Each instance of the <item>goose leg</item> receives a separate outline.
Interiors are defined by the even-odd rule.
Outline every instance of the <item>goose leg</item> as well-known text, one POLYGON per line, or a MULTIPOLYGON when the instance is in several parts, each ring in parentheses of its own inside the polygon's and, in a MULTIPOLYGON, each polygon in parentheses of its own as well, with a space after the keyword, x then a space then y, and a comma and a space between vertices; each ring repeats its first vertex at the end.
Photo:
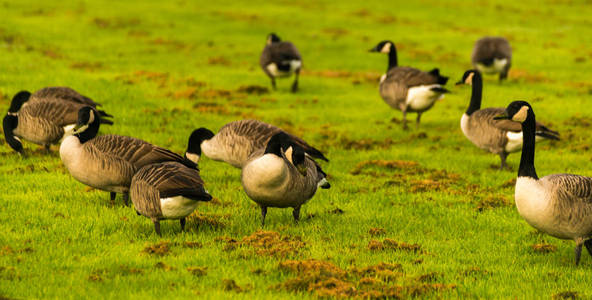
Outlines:
POLYGON ((507 78, 508 71, 509 70, 505 69, 500 73, 499 78, 499 82, 501 82, 505 79, 507 78))
POLYGON ((422 113, 417 113, 416 125, 416 129, 419 129, 421 114, 422 113))
POLYGON ((408 127, 406 117, 406 113, 407 115, 406 109, 404 110, 403 111, 402 121, 403 125, 403 130, 408 130, 408 127))
POLYGON ((508 153, 506 153, 505 151, 499 154, 501 161, 500 171, 501 170, 506 169, 509 169, 508 165, 506 163, 506 159, 508 155, 508 153))
POLYGON ((276 85, 275 78, 273 77, 269 77, 271 78, 271 82, 272 88, 275 92, 276 89, 276 85))
POLYGON ((45 144, 44 147, 45 153, 50 153, 50 144, 45 144))
POLYGON ((300 69, 297 69, 295 72, 295 79, 292 85, 292 93, 295 93, 298 89, 298 85, 299 73, 300 69))
POLYGON ((123 199, 125 206, 129 206, 129 200, 128 202, 129 197, 129 193, 124 193, 123 195, 123 199))
POLYGON ((301 206, 297 206, 299 207, 295 207, 293 211, 293 216, 295 221, 298 222, 300 218, 300 212, 301 206))
POLYGON ((184 231, 186 223, 186 219, 184 218, 182 218, 180 219, 181 231, 184 231))
POLYGON ((585 240, 584 245, 586 246, 586 250, 587 249, 589 254, 592 255, 592 239, 590 239, 586 241, 585 240))
POLYGON ((575 249, 575 262, 576 266, 578 266, 580 261, 581 253, 583 244, 582 243, 578 243, 575 249))
POLYGON ((267 207, 263 206, 261 206, 261 213, 262 217, 261 226, 264 227, 265 223, 265 219, 267 212, 267 207))
POLYGON ((113 204, 116 197, 116 192, 110 192, 110 200, 112 204, 113 204))
POLYGON ((161 231, 160 228, 160 224, 158 220, 153 220, 154 225, 156 233, 161 237, 162 237, 161 231))

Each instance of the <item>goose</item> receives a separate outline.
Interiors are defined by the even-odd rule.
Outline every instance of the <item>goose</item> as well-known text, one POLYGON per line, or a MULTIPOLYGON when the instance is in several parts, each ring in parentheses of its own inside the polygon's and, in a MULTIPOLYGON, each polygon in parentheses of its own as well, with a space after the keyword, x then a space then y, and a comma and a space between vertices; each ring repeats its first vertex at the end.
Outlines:
MULTIPOLYGON (((476 70, 467 70, 460 81, 456 85, 467 84, 472 86, 472 91, 470 103, 466 111, 462 116, 460 122, 461 129, 466 138, 476 146, 491 153, 498 154, 501 160, 500 169, 508 168, 506 163, 506 159, 509 153, 516 152, 520 150, 522 146, 522 127, 517 123, 506 120, 494 120, 494 117, 502 113, 505 108, 487 108, 481 109, 482 93, 482 78, 480 72, 476 70)), ((537 140, 544 139, 559 140, 559 133, 550 129, 537 121, 536 126, 536 136, 537 140)))
POLYGON ((507 78, 508 72, 511 66, 512 52, 509 42, 504 37, 483 37, 475 43, 471 57, 471 60, 474 67, 481 72, 487 74, 499 74, 499 82, 507 78))
MULTIPOLYGON (((292 207, 294 220, 299 221, 301 206, 314 196, 319 185, 319 178, 326 177, 318 173, 323 171, 310 157, 306 156, 304 150, 291 140, 290 136, 283 132, 274 135, 267 144, 266 148, 258 150, 244 166, 241 173, 241 181, 246 194, 261 207, 262 226, 264 226, 268 207, 277 207, 281 208, 292 207)), ((328 182, 323 188, 330 188, 328 182)))
POLYGON ((60 157, 70 174, 77 180, 91 187, 110 192, 111 200, 115 199, 116 193, 122 193, 125 204, 127 205, 130 184, 133 176, 137 170, 148 164, 171 161, 178 162, 190 168, 197 168, 196 164, 166 149, 151 144, 142 140, 131 137, 115 135, 104 135, 95 137, 99 129, 100 123, 96 110, 89 106, 80 109, 77 122, 72 135, 65 138, 62 142, 60 148, 60 157))
MULTIPOLYGON (((256 120, 240 120, 226 124, 215 134, 208 129, 202 127, 193 131, 190 136, 185 156, 197 164, 202 153, 211 159, 219 161, 223 161, 237 168, 242 168, 254 152, 259 149, 264 149, 272 136, 280 132, 287 133, 278 127, 256 120)), ((326 161, 328 161, 322 152, 311 146, 303 140, 295 136, 288 134, 293 141, 301 147, 310 156, 326 161)))
MULTIPOLYGON (((24 154, 21 139, 29 141, 33 143, 41 145, 49 152, 51 144, 57 144, 65 137, 72 134, 72 130, 77 122, 78 116, 78 112, 85 104, 60 102, 36 102, 28 105, 29 97, 24 97, 22 93, 18 93, 13 98, 7 114, 3 120, 3 129, 6 141, 11 148, 20 154, 24 154)), ((98 119, 101 123, 112 125, 113 122, 103 117, 107 113, 102 113, 98 119)))
POLYGON ((520 165, 515 186, 515 201, 518 212, 530 225, 539 230, 556 238, 574 240, 576 244, 575 253, 575 264, 579 264, 583 244, 592 256, 592 178, 570 174, 554 174, 539 178, 534 165, 535 151, 536 121, 534 112, 530 104, 524 101, 514 101, 508 105, 503 114, 495 118, 514 121, 521 125, 523 133, 523 144, 520 165))
POLYGON ((449 78, 440 75, 438 67, 428 72, 424 72, 411 67, 402 67, 398 66, 397 57, 397 52, 394 43, 390 41, 382 41, 369 51, 384 53, 388 54, 388 66, 387 73, 383 75, 380 80, 380 92, 381 96, 386 103, 394 109, 402 111, 403 115, 403 128, 407 129, 406 115, 409 111, 417 113, 416 126, 418 129, 420 121, 421 114, 431 108, 437 100, 441 99, 448 90, 443 87, 449 78))
POLYGON ((44 101, 62 101, 88 105, 94 108, 102 105, 94 101, 86 96, 82 95, 73 89, 68 87, 46 87, 39 90, 32 94, 28 91, 20 91, 17 95, 28 98, 28 103, 32 103, 44 101))
POLYGON ((190 168, 178 162, 165 162, 147 165, 138 170, 132 178, 130 189, 130 194, 132 202, 137 213, 145 216, 151 219, 154 224, 156 233, 161 237, 160 224, 160 220, 169 219, 179 219, 181 226, 183 232, 186 222, 185 218, 195 210, 199 201, 210 201, 213 197, 204 189, 204 183, 201 178, 197 168, 190 168))
POLYGON ((288 77, 294 74, 295 78, 291 88, 292 92, 296 92, 298 89, 298 81, 299 75, 302 65, 302 58, 297 48, 290 41, 283 41, 274 33, 270 33, 267 38, 266 46, 264 48, 260 57, 260 65, 264 72, 268 75, 271 80, 272 87, 275 91, 276 89, 275 77, 288 77))

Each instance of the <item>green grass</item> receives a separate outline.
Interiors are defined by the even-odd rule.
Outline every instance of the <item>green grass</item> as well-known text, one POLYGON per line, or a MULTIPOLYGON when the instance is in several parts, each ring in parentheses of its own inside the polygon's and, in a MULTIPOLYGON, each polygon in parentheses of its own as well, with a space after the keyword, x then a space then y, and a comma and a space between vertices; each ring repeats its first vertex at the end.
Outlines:
MULTIPOLYGON (((240 188, 240 170, 205 158, 200 164, 202 177, 217 202, 198 206, 199 218, 188 221, 189 232, 180 233, 177 221, 162 222, 163 239, 155 235, 151 222, 120 202, 112 206, 105 191, 88 191, 63 168, 55 145, 51 155, 42 155, 35 144, 25 143, 29 156, 22 159, 0 140, 0 296, 15 298, 192 298, 310 298, 316 294, 270 288, 297 276, 278 267, 283 260, 320 259, 347 270, 385 262, 402 265, 388 286, 403 286, 402 297, 423 284, 418 277, 436 272, 435 279, 425 284, 452 284, 455 288, 417 291, 415 296, 451 298, 547 298, 563 292, 577 292, 580 297, 592 297, 591 257, 584 252, 580 267, 573 266, 573 241, 561 241, 538 233, 519 217, 513 204, 513 187, 507 183, 516 173, 491 168, 499 163, 499 157, 480 151, 463 137, 458 122, 469 101, 470 88, 452 86, 469 66, 472 43, 483 35, 506 35, 515 51, 509 80, 500 85, 493 77, 485 77, 483 106, 504 106, 516 99, 530 100, 539 119, 562 133, 563 141, 538 145, 536 163, 539 175, 566 172, 591 176, 589 150, 592 140, 589 134, 592 66, 592 8, 589 1, 390 1, 274 1, 197 1, 122 2, 100 1, 59 2, 37 1, 0 1, 0 111, 6 111, 13 94, 24 89, 33 91, 46 86, 67 85, 104 104, 104 109, 115 116, 116 125, 100 128, 103 134, 130 135, 182 153, 191 130, 203 126, 215 130, 234 119, 256 118, 285 128, 325 151, 331 162, 322 165, 331 178, 332 189, 320 191, 303 209, 304 221, 294 225, 289 209, 270 209, 265 229, 304 242, 285 255, 257 255, 258 248, 241 244, 235 249, 220 236, 241 240, 260 229, 259 209, 240 188), (386 56, 366 52, 383 39, 392 39, 399 48, 399 63, 426 70, 437 66, 449 77, 452 93, 423 116, 420 130, 403 131, 390 119, 402 117, 379 98, 376 80, 386 67, 386 56), (305 64, 299 94, 288 93, 291 80, 278 80, 279 91, 263 95, 252 95, 235 92, 242 85, 270 86, 257 62, 267 34, 272 31, 298 45, 305 64), (421 251, 369 250, 369 242, 386 238, 421 246, 421 251), (418 162, 418 166, 391 168, 369 165, 354 173, 357 165, 370 160, 418 162), (162 256, 146 253, 145 247, 167 241, 171 251, 162 256), (551 244, 557 251, 542 253, 533 251, 534 244, 551 244), (224 279, 233 279, 244 291, 225 290, 224 279), (207 275, 197 277, 187 270, 191 267, 207 267, 207 275), (384 228, 385 235, 369 235, 370 228, 384 228), (203 247, 184 247, 186 241, 202 243, 203 247)), ((517 170, 519 154, 510 155, 508 163, 517 170)))

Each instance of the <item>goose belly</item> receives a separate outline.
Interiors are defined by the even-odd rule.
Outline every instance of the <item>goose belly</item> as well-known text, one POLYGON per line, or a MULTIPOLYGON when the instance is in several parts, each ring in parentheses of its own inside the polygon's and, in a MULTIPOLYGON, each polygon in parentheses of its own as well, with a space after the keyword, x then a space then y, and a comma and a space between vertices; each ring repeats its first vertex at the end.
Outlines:
POLYGON ((58 142, 62 136, 63 132, 60 127, 49 123, 41 119, 30 119, 25 126, 18 126, 13 130, 13 134, 24 139, 28 141, 39 145, 52 144, 58 142))
POLYGON ((476 68, 482 73, 491 74, 498 73, 502 72, 508 63, 508 59, 504 58, 505 59, 498 59, 496 58, 491 65, 488 66, 483 64, 479 63, 476 64, 476 68))
POLYGON ((275 77, 287 77, 293 74, 295 70, 299 69, 301 66, 301 61, 299 60, 292 60, 283 62, 283 66, 288 66, 288 68, 279 68, 277 64, 275 63, 271 63, 266 66, 266 68, 271 75, 275 77))
POLYGON ((288 168, 285 164, 286 163, 283 159, 271 154, 267 154, 246 164, 242 170, 241 179, 246 194, 253 200, 261 205, 275 207, 286 207, 293 206, 301 196, 299 193, 291 193, 289 186, 290 175, 288 168))
POLYGON ((443 97, 442 93, 435 92, 430 89, 435 87, 439 87, 439 85, 423 85, 420 86, 409 88, 406 100, 407 107, 412 111, 417 111, 421 112, 427 110, 433 106, 434 102, 438 100, 443 97))
POLYGON ((523 136, 522 132, 507 132, 506 135, 508 141, 504 148, 505 151, 509 153, 516 152, 522 149, 523 140, 523 136))
POLYGON ((518 212, 531 226, 552 236, 563 239, 573 239, 575 233, 567 226, 561 224, 558 218, 554 213, 551 203, 552 197, 540 181, 529 177, 518 177, 515 188, 515 201, 518 212))
POLYGON ((176 197, 162 198, 160 200, 161 211, 164 218, 169 219, 180 219, 185 217, 191 214, 196 208, 199 202, 182 196, 174 196, 176 197))

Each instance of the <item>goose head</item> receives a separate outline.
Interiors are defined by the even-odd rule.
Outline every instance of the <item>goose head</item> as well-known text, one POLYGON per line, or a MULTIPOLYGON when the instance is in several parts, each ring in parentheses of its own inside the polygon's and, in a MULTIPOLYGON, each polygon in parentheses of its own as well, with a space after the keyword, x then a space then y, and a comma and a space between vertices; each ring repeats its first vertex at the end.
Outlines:
POLYGON ((534 115, 531 105, 525 101, 515 101, 510 103, 506 109, 505 108, 504 114, 494 117, 495 120, 501 120, 505 119, 510 120, 521 123, 524 123, 529 117, 534 115))
POLYGON ((301 175, 306 176, 307 170, 305 163, 305 153, 303 149, 299 146, 294 143, 289 135, 284 132, 281 132, 274 135, 269 141, 265 150, 264 154, 272 154, 282 158, 282 149, 286 157, 296 168, 301 175))
POLYGON ((189 138, 188 142, 188 146, 184 157, 190 160, 197 164, 199 160, 202 153, 201 148, 201 143, 214 137, 214 133, 208 129, 202 127, 193 131, 189 138))
POLYGON ((16 94, 15 95, 12 100, 8 112, 8 114, 16 114, 20 109, 29 99, 31 95, 31 93, 27 91, 21 91, 16 94))
POLYGON ((267 41, 266 44, 269 45, 273 43, 276 43, 281 41, 280 37, 278 36, 274 33, 270 33, 267 37, 267 41))
POLYGON ((374 52, 387 53, 387 54, 396 49, 395 48, 393 41, 384 40, 386 41, 382 41, 379 43, 374 47, 369 50, 369 52, 374 52))
POLYGON ((473 69, 471 70, 467 70, 463 75, 461 80, 456 83, 456 85, 461 85, 465 84, 467 85, 471 85, 473 84, 473 80, 475 76, 479 76, 478 71, 473 69))
POLYGON ((14 136, 13 131, 18 125, 18 115, 9 113, 3 118, 3 129, 6 141, 11 148, 21 154, 23 153, 23 147, 21 142, 18 137, 14 136))
POLYGON ((78 118, 77 123, 73 129, 72 133, 79 138, 81 143, 83 143, 95 137, 98 132, 101 118, 97 111, 93 108, 89 106, 81 107, 78 113, 78 118))

